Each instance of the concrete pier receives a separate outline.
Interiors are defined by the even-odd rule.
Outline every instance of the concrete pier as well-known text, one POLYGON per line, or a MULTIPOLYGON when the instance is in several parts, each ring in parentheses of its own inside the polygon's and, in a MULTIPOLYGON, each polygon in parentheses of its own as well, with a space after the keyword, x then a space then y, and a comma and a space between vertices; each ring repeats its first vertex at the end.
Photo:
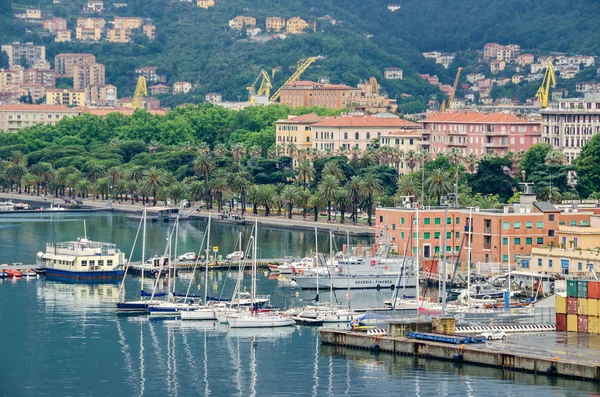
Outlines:
POLYGON ((589 347, 580 346, 581 341, 569 344, 569 335, 559 335, 553 332, 533 338, 517 337, 512 341, 507 338, 507 342, 495 341, 480 345, 456 345, 412 339, 406 337, 370 336, 364 333, 351 331, 327 330, 320 330, 320 336, 322 344, 357 349, 386 352, 394 354, 465 363, 498 368, 515 371, 545 374, 552 376, 568 377, 600 382, 600 357, 597 350, 590 350, 589 341, 585 345, 589 347), (558 338, 566 337, 567 344, 563 346, 559 344, 558 338), (544 345, 537 346, 545 340, 549 341, 544 345))

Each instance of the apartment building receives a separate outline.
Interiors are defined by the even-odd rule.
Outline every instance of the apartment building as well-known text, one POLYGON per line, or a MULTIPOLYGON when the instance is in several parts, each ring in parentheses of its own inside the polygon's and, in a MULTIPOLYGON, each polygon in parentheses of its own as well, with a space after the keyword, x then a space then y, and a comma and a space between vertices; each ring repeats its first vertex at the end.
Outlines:
POLYGON ((506 67, 506 62, 503 60, 492 60, 490 63, 490 70, 492 73, 496 73, 502 71, 504 71, 506 67))
POLYGON ((43 29, 51 33, 56 33, 57 31, 66 30, 67 28, 67 23, 66 19, 62 18, 53 18, 55 19, 44 20, 43 23, 43 29))
POLYGON ((104 8, 103 0, 88 0, 87 5, 87 10, 93 12, 102 12, 104 8))
POLYGON ((469 242, 471 243, 471 263, 509 263, 513 265, 524 260, 528 261, 534 248, 559 243, 558 230, 561 225, 588 226, 593 212, 563 212, 549 203, 537 202, 534 194, 522 194, 520 203, 505 207, 501 210, 453 208, 446 209, 441 207, 420 209, 418 219, 415 208, 376 208, 376 234, 380 239, 387 234, 389 242, 396 246, 400 255, 404 255, 407 246, 409 255, 416 254, 418 245, 420 255, 425 263, 433 261, 445 256, 449 262, 459 261, 463 267, 467 263, 469 242), (417 235, 417 222, 420 231, 417 235))
POLYGON ((205 95, 205 101, 208 102, 215 104, 218 103, 222 102, 222 95, 218 93, 212 92, 205 95))
POLYGON ((161 94, 170 94, 171 92, 171 87, 168 86, 163 84, 160 84, 149 87, 150 93, 154 96, 161 94))
POLYGON ((397 111, 397 103, 395 99, 391 99, 386 96, 379 93, 379 85, 374 78, 373 78, 368 81, 359 83, 356 89, 352 89, 349 93, 349 102, 347 103, 347 107, 355 111, 361 112, 365 114, 371 114, 391 112, 393 113, 397 111))
POLYGON ((72 40, 72 32, 69 30, 61 30, 56 32, 55 42, 71 42, 72 40))
MULTIPOLYGON (((420 150, 421 131, 413 126, 412 127, 399 129, 382 135, 379 139, 379 143, 381 147, 387 146, 397 149, 399 153, 401 153, 405 155, 410 152, 418 153, 420 150)), ((393 166, 397 169, 400 177, 410 172, 416 171, 420 169, 419 162, 415 160, 414 164, 408 162, 406 158, 402 157, 396 158, 388 158, 388 165, 393 166)))
POLYGON ((147 82, 156 83, 162 83, 166 82, 166 75, 157 73, 158 67, 150 66, 145 67, 141 67, 134 70, 136 74, 144 76, 147 82))
POLYGON ((456 112, 447 112, 433 115, 422 121, 422 140, 421 144, 424 150, 431 153, 446 153, 455 148, 464 155, 474 154, 479 158, 489 151, 503 155, 510 151, 517 152, 521 150, 527 150, 533 145, 541 142, 541 122, 522 118, 510 114, 502 113, 456 112))
POLYGON ((318 122, 311 125, 313 136, 313 148, 320 150, 336 150, 342 147, 348 150, 355 147, 361 150, 365 150, 369 144, 372 144, 374 140, 378 140, 390 133, 400 130, 416 130, 420 128, 419 124, 410 122, 396 117, 352 116, 340 116, 338 117, 327 117, 318 122))
POLYGON ((533 54, 521 54, 516 58, 516 62, 519 66, 524 67, 527 65, 535 63, 534 62, 535 58, 533 54))
POLYGON ((79 25, 76 29, 76 40, 83 41, 101 41, 103 29, 98 27, 94 28, 79 27, 79 25))
POLYGON ((42 105, 20 104, 12 104, 8 105, 0 106, 0 131, 11 132, 16 132, 24 128, 32 126, 36 124, 54 124, 66 117, 73 117, 81 114, 81 109, 73 108, 61 105, 42 105))
POLYGON ((267 17, 266 20, 266 24, 265 22, 267 32, 282 32, 286 27, 286 22, 285 18, 277 17, 267 17))
POLYGON ((90 87, 89 92, 89 100, 92 105, 103 104, 112 106, 117 102, 118 94, 117 87, 110 84, 106 84, 102 86, 94 86, 90 87))
POLYGON ((339 84, 325 84, 308 81, 297 81, 293 83, 283 86, 280 92, 280 103, 294 107, 303 106, 309 107, 316 106, 322 106, 334 109, 344 109, 349 103, 350 91, 354 89, 350 86, 339 84))
POLYGON ((101 29, 105 28, 106 23, 104 19, 105 18, 77 18, 76 27, 86 28, 88 29, 99 28, 101 29))
POLYGON ((106 40, 112 43, 128 43, 131 39, 131 31, 127 29, 116 28, 114 29, 108 29, 106 33, 106 40))
POLYGON ((540 110, 542 117, 542 141, 551 145, 555 149, 564 153, 568 160, 569 164, 572 164, 573 160, 578 157, 582 147, 596 134, 600 133, 600 93, 586 93, 583 98, 561 98, 550 103, 548 107, 540 110))
POLYGON ((94 55, 90 54, 80 53, 81 54, 73 53, 62 53, 55 56, 55 67, 56 77, 70 78, 74 77, 73 72, 73 67, 76 65, 87 65, 96 63, 96 59, 94 55))
POLYGON ((30 8, 26 9, 26 18, 31 19, 41 19, 42 17, 41 9, 37 8, 30 8))
POLYGON ((27 69, 22 71, 22 83, 27 84, 40 84, 47 88, 54 88, 56 79, 55 72, 51 70, 47 69, 46 70, 40 69, 27 69))
POLYGON ((246 16, 236 16, 236 17, 229 21, 229 27, 234 30, 241 30, 248 27, 255 26, 256 24, 256 20, 254 17, 246 16))
POLYGON ((86 106, 86 93, 84 89, 46 89, 46 104, 53 105, 81 106, 86 106))
MULTIPOLYGON (((290 143, 295 145, 296 150, 301 151, 312 148, 313 147, 312 134, 312 125, 321 121, 323 119, 314 113, 297 116, 290 115, 287 119, 283 119, 275 121, 276 131, 276 145, 283 147, 284 153, 290 155, 289 147, 290 143)), ((294 160, 294 166, 298 165, 296 157, 294 160)))
POLYGON ((36 102, 45 97, 46 87, 41 84, 33 83, 23 83, 15 87, 17 91, 19 98, 26 96, 26 97, 31 96, 32 102, 36 102))
POLYGON ((33 66, 37 61, 46 61, 46 51, 45 46, 37 46, 30 42, 23 44, 19 42, 14 42, 11 44, 1 46, 1 50, 7 54, 9 62, 9 68, 12 69, 17 65, 21 65, 21 61, 25 60, 27 66, 33 66))
POLYGON ((192 88, 192 84, 188 82, 175 82, 173 85, 173 94, 184 94, 189 92, 192 88))
POLYGON ((393 68, 385 68, 384 71, 384 78, 388 80, 402 80, 403 78, 403 70, 399 68, 391 67, 393 68))
POLYGON ((104 64, 94 63, 92 64, 79 64, 73 65, 73 87, 76 89, 86 89, 92 86, 101 86, 105 85, 105 69, 104 64))
POLYGON ((142 19, 139 17, 115 17, 113 23, 114 29, 126 29, 131 30, 140 28, 142 25, 142 19))
POLYGON ((215 6, 215 1, 213 0, 197 0, 197 6, 201 8, 207 9, 215 6))
POLYGON ((307 22, 299 17, 295 17, 288 19, 286 22, 286 32, 292 34, 299 34, 304 33, 304 31, 309 25, 307 22))
POLYGON ((147 36, 149 40, 154 40, 156 37, 156 26, 152 24, 145 24, 142 28, 142 32, 147 36))

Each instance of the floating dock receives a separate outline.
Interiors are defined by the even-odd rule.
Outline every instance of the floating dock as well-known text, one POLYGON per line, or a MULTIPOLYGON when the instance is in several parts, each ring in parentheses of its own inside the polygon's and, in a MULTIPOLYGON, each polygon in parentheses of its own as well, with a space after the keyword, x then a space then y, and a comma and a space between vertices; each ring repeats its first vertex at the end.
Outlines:
POLYGON ((413 339, 402 336, 370 335, 360 332, 322 329, 320 333, 321 342, 326 345, 403 355, 499 368, 508 370, 582 379, 600 383, 600 339, 595 335, 586 335, 591 338, 582 339, 581 335, 558 332, 550 332, 544 335, 512 335, 505 341, 489 341, 483 344, 459 345, 434 341, 413 339))

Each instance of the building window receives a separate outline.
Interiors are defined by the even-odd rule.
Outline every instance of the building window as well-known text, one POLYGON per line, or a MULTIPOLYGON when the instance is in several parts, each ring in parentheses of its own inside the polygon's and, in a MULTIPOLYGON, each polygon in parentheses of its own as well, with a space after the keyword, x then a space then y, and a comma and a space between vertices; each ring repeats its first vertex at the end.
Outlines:
POLYGON ((81 262, 81 266, 87 266, 87 260, 82 260, 81 262))
POLYGON ((530 267, 529 264, 530 263, 529 260, 522 260, 521 263, 521 267, 524 268, 528 268, 530 267))
POLYGON ((401 239, 404 239, 404 234, 405 236, 404 232, 401 232, 401 239))
POLYGON ((424 225, 430 225, 430 218, 424 218, 424 225))
POLYGON ((532 229, 533 227, 533 222, 526 222, 526 229, 532 229))
POLYGON ((460 232, 455 232, 455 237, 458 239, 460 236, 460 232))
POLYGON ((503 222, 502 227, 503 230, 510 230, 510 222, 503 222))
POLYGON ((401 223, 403 226, 405 222, 404 218, 401 218, 401 223))
POLYGON ((553 237, 554 235, 554 230, 548 230, 548 237, 553 237))
POLYGON ((542 245, 544 244, 544 240, 543 237, 537 237, 536 242, 538 245, 542 245))
POLYGON ((552 259, 548 259, 548 267, 551 268, 553 267, 553 261, 552 259))
POLYGON ((582 220, 581 222, 581 226, 589 226, 589 222, 586 220, 582 220))
POLYGON ((439 239, 441 234, 440 232, 434 232, 434 239, 439 239))
POLYGON ((578 271, 582 272, 581 271, 583 270, 583 266, 582 262, 578 262, 578 271))
POLYGON ((452 224, 452 218, 448 217, 447 220, 447 224, 450 224, 448 225, 452 224))
POLYGON ((452 232, 446 232, 446 237, 447 239, 451 239, 452 237, 452 232))
POLYGON ((514 222, 514 229, 516 230, 521 228, 521 222, 514 222))
POLYGON ((572 221, 574 220, 570 221, 569 226, 575 226, 577 225, 577 221, 572 221))
POLYGON ((429 240, 430 238, 430 232, 425 232, 424 234, 424 238, 425 240, 429 240))
POLYGON ((413 234, 413 239, 418 239, 418 235, 415 231, 413 234))
POLYGON ((555 215, 553 214, 549 214, 548 217, 548 221, 553 222, 555 219, 555 215))
POLYGON ((358 140, 359 140, 359 132, 356 132, 355 135, 355 139, 358 140))
POLYGON ((514 239, 514 245, 520 245, 521 241, 521 239, 516 237, 514 239))
POLYGON ((504 237, 503 240, 503 245, 508 245, 508 240, 510 240, 506 237, 504 237))
POLYGON ((526 245, 532 245, 532 239, 533 238, 530 237, 526 238, 526 245))
POLYGON ((455 246, 455 250, 457 253, 460 249, 460 246, 455 246))
POLYGON ((344 139, 347 140, 348 138, 348 133, 346 132, 344 132, 344 139))
POLYGON ((446 252, 451 252, 451 248, 453 247, 449 246, 446 246, 446 252))
POLYGON ((441 223, 441 218, 434 218, 434 224, 436 225, 440 225, 441 223))
POLYGON ((380 216, 380 222, 383 222, 383 216, 380 216))
POLYGON ((367 132, 366 134, 366 138, 368 141, 371 137, 371 136, 370 132, 367 132))
POLYGON ((504 262, 508 262, 508 255, 506 254, 505 253, 502 257, 502 261, 504 262))
POLYGON ((460 218, 458 217, 456 217, 455 222, 458 226, 460 223, 460 218))
POLYGON ((536 224, 536 228, 539 229, 543 229, 544 227, 544 222, 542 221, 538 221, 536 224))
POLYGON ((396 230, 396 225, 394 224, 392 224, 392 230, 396 230))

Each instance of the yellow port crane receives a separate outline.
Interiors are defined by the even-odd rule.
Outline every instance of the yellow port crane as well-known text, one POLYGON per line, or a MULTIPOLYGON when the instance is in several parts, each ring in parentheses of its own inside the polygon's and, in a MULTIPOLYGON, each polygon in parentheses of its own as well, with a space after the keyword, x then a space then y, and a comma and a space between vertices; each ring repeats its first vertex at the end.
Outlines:
MULTIPOLYGON (((461 72, 462 72, 463 68, 459 66, 452 89, 451 94, 450 92, 448 103, 448 107, 450 107, 455 97, 461 72)), ((441 111, 444 112, 446 111, 446 101, 445 99, 442 103, 441 111)))
POLYGON ((545 108, 548 106, 550 97, 550 87, 554 88, 556 85, 556 79, 553 65, 551 61, 548 61, 542 84, 539 88, 536 94, 536 98, 540 101, 540 108, 545 108))
POLYGON ((143 76, 139 75, 135 90, 134 95, 131 102, 131 107, 134 109, 143 109, 143 102, 144 98, 148 95, 147 91, 147 87, 146 80, 143 76))
POLYGON ((256 96, 264 96, 269 97, 271 88, 272 88, 272 84, 267 72, 263 68, 259 74, 254 81, 251 86, 247 87, 247 89, 249 92, 249 101, 254 104, 256 96), (258 91, 256 90, 256 86, 260 80, 260 85, 258 91))
POLYGON ((318 56, 314 57, 311 57, 305 60, 298 62, 298 66, 296 70, 292 76, 271 96, 269 100, 271 102, 275 102, 279 99, 281 88, 298 80, 304 71, 314 62, 319 59, 324 57, 318 56))

